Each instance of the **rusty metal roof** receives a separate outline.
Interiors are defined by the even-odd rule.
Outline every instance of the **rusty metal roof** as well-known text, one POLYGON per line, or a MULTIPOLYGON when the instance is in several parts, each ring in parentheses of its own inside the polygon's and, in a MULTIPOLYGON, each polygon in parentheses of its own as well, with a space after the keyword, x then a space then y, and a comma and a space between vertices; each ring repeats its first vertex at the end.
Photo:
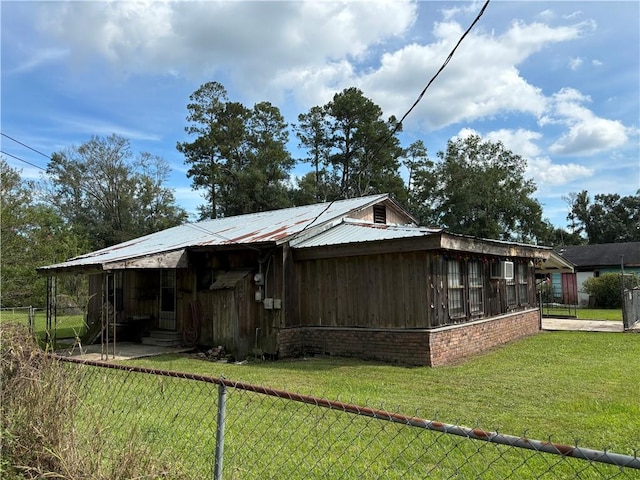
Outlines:
POLYGON ((62 263, 42 267, 37 269, 42 273, 72 269, 102 268, 107 264, 136 258, 140 258, 188 248, 241 245, 246 246, 284 243, 304 231, 304 236, 331 226, 349 214, 389 199, 388 194, 380 194, 328 203, 324 203, 223 218, 185 224, 125 242, 77 257, 62 263))
POLYGON ((351 243, 357 243, 399 239, 415 237, 422 237, 442 232, 442 229, 436 229, 403 225, 395 225, 381 224, 343 219, 342 223, 326 231, 305 240, 299 241, 292 241, 291 246, 297 248, 306 248, 337 245, 351 243))

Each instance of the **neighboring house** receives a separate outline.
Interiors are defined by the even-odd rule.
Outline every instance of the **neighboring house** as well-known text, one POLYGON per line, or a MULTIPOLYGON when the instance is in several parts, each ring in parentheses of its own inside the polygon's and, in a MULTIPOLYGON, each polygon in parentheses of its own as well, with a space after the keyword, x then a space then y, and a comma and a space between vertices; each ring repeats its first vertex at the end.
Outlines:
POLYGON ((556 252, 552 251, 547 260, 540 263, 536 268, 536 276, 538 284, 544 285, 542 303, 547 305, 552 304, 558 304, 574 306, 578 304, 578 297, 577 288, 575 284, 575 276, 574 265, 556 252))
POLYGON ((255 353, 284 357, 319 353, 370 358, 415 365, 439 365, 454 362, 461 358, 540 331, 535 284, 535 267, 546 261, 552 251, 548 248, 451 234, 441 230, 416 227, 414 218, 386 194, 185 224, 39 269, 52 283, 61 274, 85 274, 89 276, 88 323, 100 326, 104 318, 132 327, 145 344, 162 338, 193 345, 221 346, 239 359, 255 353))
POLYGON ((572 278, 578 293, 578 304, 586 307, 589 303, 589 295, 583 290, 583 284, 588 278, 597 277, 606 273, 620 273, 624 267, 624 273, 640 273, 640 242, 629 242, 627 243, 614 243, 563 247, 557 251, 563 258, 574 264, 575 273, 572 278))

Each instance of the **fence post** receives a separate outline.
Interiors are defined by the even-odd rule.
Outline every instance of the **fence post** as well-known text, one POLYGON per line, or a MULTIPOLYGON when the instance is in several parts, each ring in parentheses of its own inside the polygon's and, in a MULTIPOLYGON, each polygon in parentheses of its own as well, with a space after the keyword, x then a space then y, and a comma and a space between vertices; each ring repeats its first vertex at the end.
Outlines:
POLYGON ((33 306, 29 306, 28 309, 28 324, 29 332, 32 336, 33 335, 35 331, 35 310, 33 306))
POLYGON ((216 441, 214 475, 214 480, 222 480, 223 461, 224 441, 225 420, 226 414, 226 385, 220 382, 218 392, 218 405, 217 418, 216 441))

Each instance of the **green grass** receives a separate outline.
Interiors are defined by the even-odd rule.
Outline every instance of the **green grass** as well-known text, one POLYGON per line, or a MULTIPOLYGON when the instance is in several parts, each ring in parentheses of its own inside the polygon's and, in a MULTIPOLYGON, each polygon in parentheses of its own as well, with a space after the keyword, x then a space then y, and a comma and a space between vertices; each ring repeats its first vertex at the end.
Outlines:
POLYGON ((577 315, 579 319, 592 320, 609 320, 622 321, 622 309, 601 309, 579 308, 577 311, 577 315))
POLYGON ((573 309, 570 311, 566 308, 545 307, 543 310, 543 314, 547 316, 575 314, 579 320, 601 320, 622 321, 622 309, 604 309, 582 308, 573 309))
POLYGON ((385 408, 431 418, 437 415, 442 421, 480 427, 517 435, 527 430, 530 437, 546 438, 551 434, 558 442, 571 443, 578 438, 594 447, 636 448, 640 446, 640 429, 628 427, 639 423, 640 409, 637 387, 640 383, 640 371, 637 367, 640 356, 640 337, 632 334, 596 334, 589 332, 546 332, 471 359, 461 365, 435 368, 409 368, 352 359, 326 357, 272 362, 259 362, 242 365, 206 362, 179 355, 162 356, 130 361, 130 364, 217 376, 332 399, 338 398, 360 404, 384 404, 385 408))
MULTIPOLYGON (((81 336, 85 328, 84 319, 84 315, 59 315, 57 319, 56 337, 59 339, 68 338, 74 338, 76 335, 81 336)), ((0 311, 0 323, 15 323, 28 326, 28 312, 24 309, 6 309, 0 311)), ((35 312, 34 333, 38 339, 45 339, 46 321, 46 311, 39 309, 35 312)))
MULTIPOLYGON (((125 364, 214 376, 383 409, 518 436, 524 433, 530 438, 573 444, 631 455, 640 445, 638 386, 640 382, 640 335, 580 332, 545 332, 474 358, 457 366, 409 368, 353 359, 323 357, 240 364, 213 363, 178 354, 132 360, 125 364)), ((534 478, 558 460, 549 472, 550 478, 574 478, 574 472, 582 470, 579 478, 601 478, 600 474, 579 460, 535 457, 520 467, 525 452, 434 433, 234 389, 228 389, 224 478, 370 478, 380 475, 384 478, 534 478)), ((190 473, 182 476, 198 478, 208 475, 211 468, 217 387, 188 380, 93 368, 92 381, 87 383, 86 406, 103 421, 111 441, 122 442, 133 427, 139 435, 136 440, 166 458, 186 462, 190 473)))

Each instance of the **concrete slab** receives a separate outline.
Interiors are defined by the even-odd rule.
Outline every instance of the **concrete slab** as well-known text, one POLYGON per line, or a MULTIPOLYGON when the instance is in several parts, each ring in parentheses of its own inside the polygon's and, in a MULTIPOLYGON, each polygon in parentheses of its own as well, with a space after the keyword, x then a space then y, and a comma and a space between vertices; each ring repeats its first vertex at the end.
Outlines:
POLYGON ((110 361, 115 360, 124 360, 166 354, 187 352, 194 349, 190 347, 166 347, 140 344, 131 342, 116 342, 115 353, 113 344, 109 344, 108 354, 108 358, 102 353, 102 348, 101 344, 83 345, 81 349, 78 345, 55 352, 61 356, 69 356, 84 360, 92 360, 97 361, 106 360, 110 361))
POLYGON ((581 331, 604 332, 623 332, 624 330, 622 321, 581 320, 577 319, 555 318, 546 318, 542 317, 542 329, 552 331, 581 331))

